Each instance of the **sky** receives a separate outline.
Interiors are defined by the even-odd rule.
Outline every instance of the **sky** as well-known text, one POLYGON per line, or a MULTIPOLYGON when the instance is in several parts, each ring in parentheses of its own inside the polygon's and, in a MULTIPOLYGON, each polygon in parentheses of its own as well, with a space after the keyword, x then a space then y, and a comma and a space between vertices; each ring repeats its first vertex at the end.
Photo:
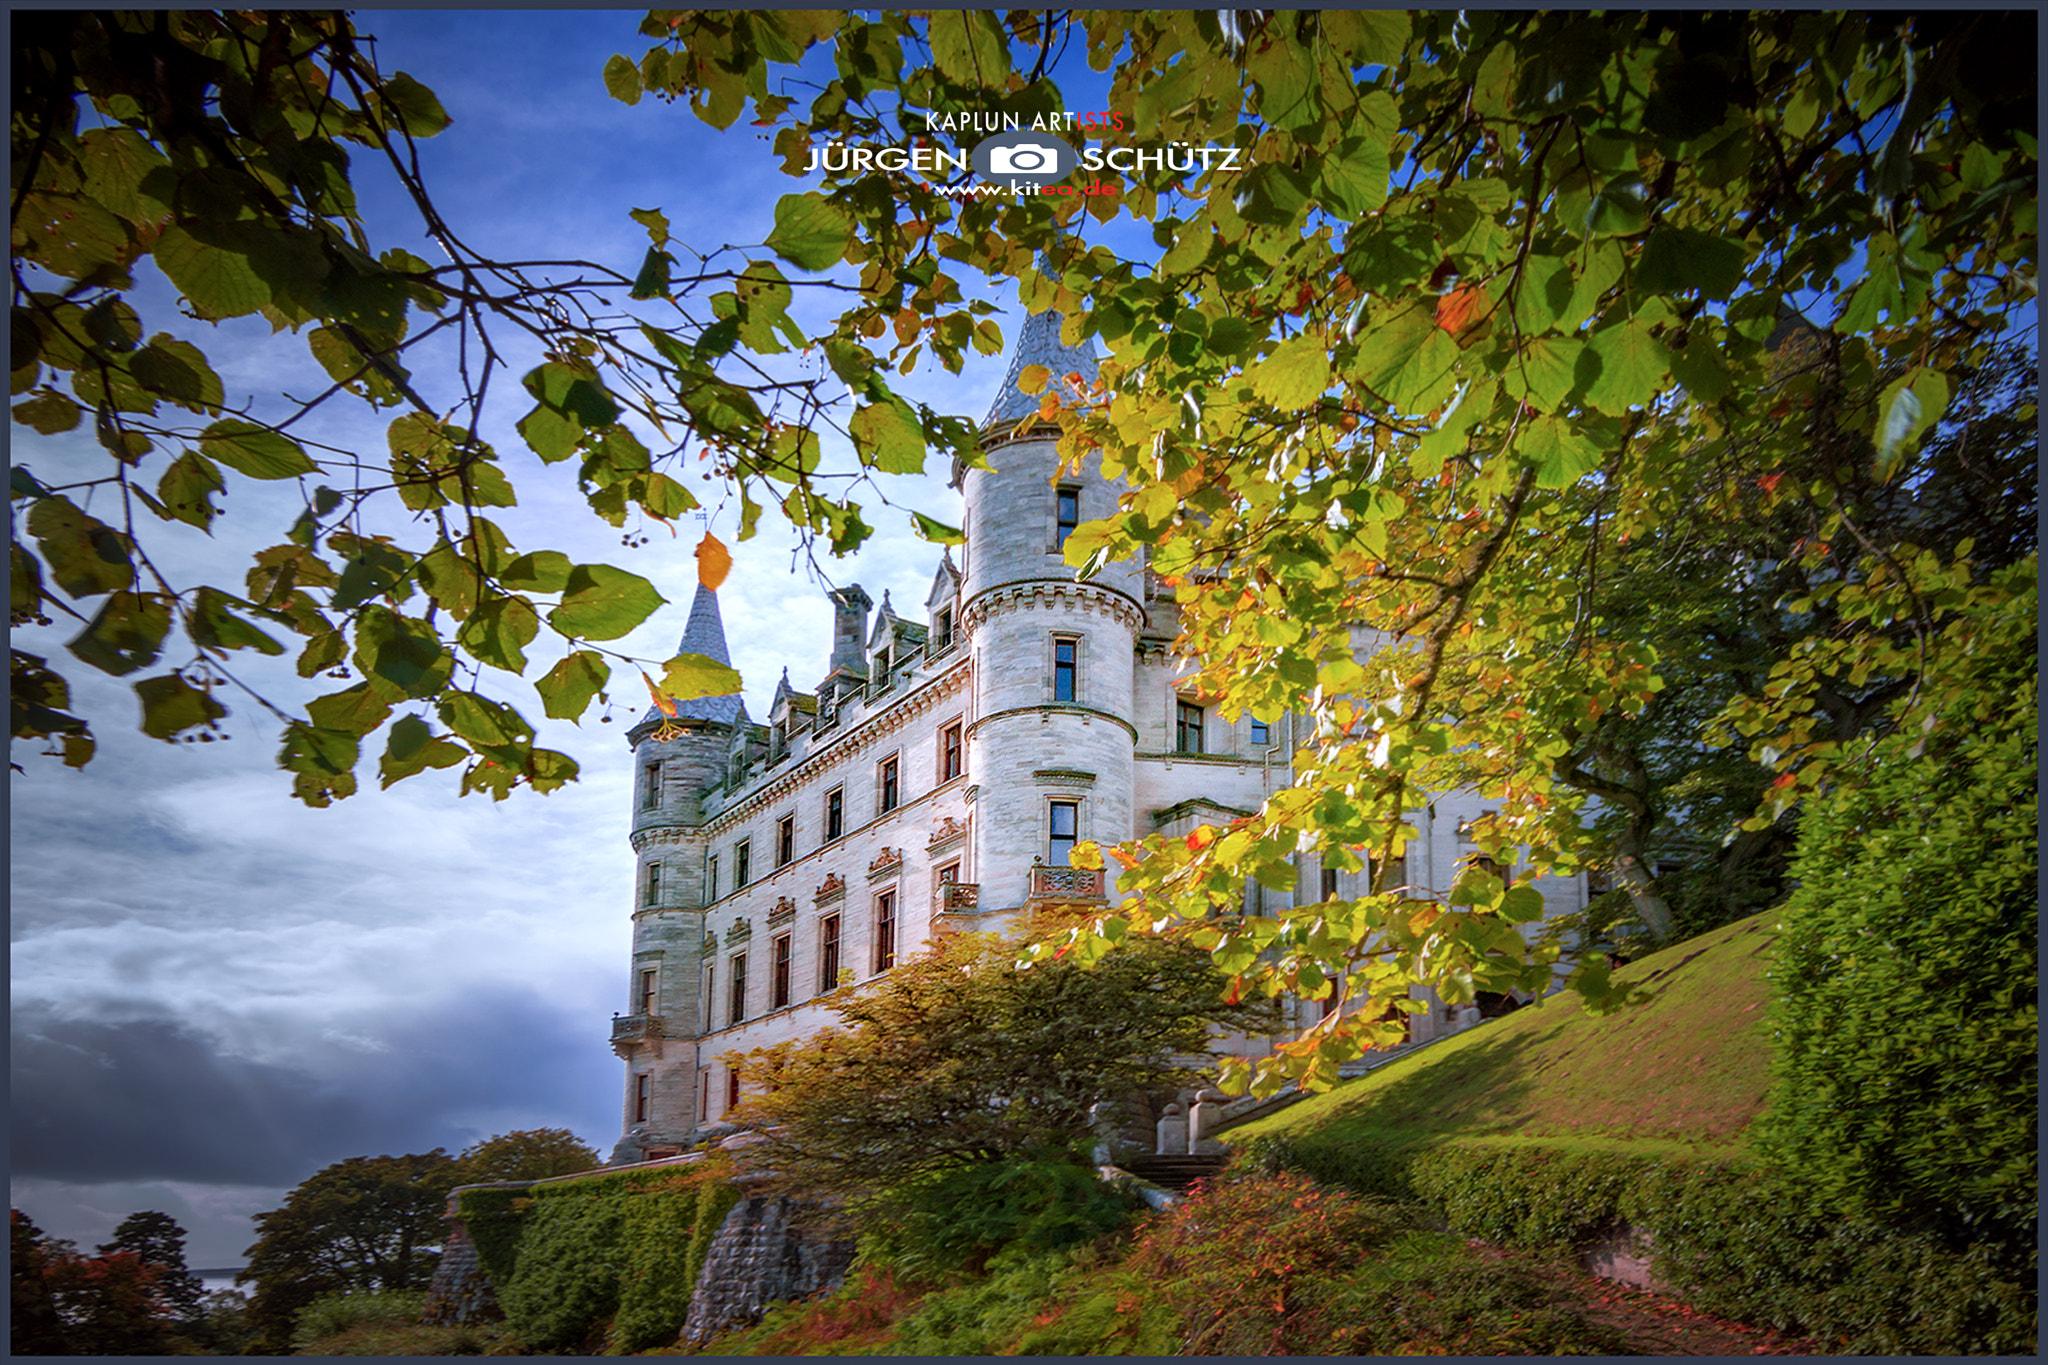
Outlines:
MULTIPOLYGON (((320 1167, 353 1156, 449 1149, 516 1128, 565 1127, 607 1154, 618 1133, 622 1066, 609 1050, 609 1015, 626 1008, 631 901, 629 728, 647 704, 628 673, 605 723, 595 706, 579 726, 546 720, 525 686, 503 678, 496 689, 583 766, 581 780, 551 795, 456 799, 455 769, 376 790, 372 757, 360 793, 323 811, 301 807, 273 762, 281 725, 259 705, 231 695, 227 742, 169 745, 139 734, 129 684, 67 661, 65 620, 14 637, 66 673, 100 744, 82 772, 18 745, 12 789, 12 1202, 47 1232, 92 1247, 132 1211, 161 1209, 186 1227, 188 1265, 239 1266, 259 1214, 320 1167)), ((778 196, 796 189, 758 128, 713 132, 677 104, 610 100, 599 76, 607 56, 644 52, 637 12, 466 11, 358 11, 385 73, 404 70, 433 89, 456 121, 421 149, 425 175, 445 216, 478 251, 508 259, 575 256, 634 271, 648 241, 628 210, 662 207, 680 241, 705 248, 762 241, 778 196)), ((806 691, 825 673, 832 618, 823 585, 794 569, 794 540, 773 527, 740 544, 732 508, 629 548, 568 489, 541 490, 511 424, 526 404, 501 405, 490 435, 522 490, 522 505, 498 518, 515 540, 629 568, 653 581, 669 602, 620 647, 655 660, 675 652, 695 584, 694 540, 706 526, 733 547, 735 567, 719 598, 750 712, 763 717, 783 669, 806 691)), ((214 535, 164 523, 152 548, 185 581, 240 581, 250 548, 279 541, 297 506, 293 487, 236 487, 214 535)), ((298 339, 254 322, 194 334, 234 395, 315 392, 326 384, 298 339)), ((907 511, 868 512, 878 534, 856 558, 827 568, 911 616, 920 613, 940 551, 910 535, 907 511)), ((956 378, 930 362, 898 386, 914 398, 979 418, 997 391, 1004 362, 987 357, 956 378)), ((374 243, 432 255, 417 217, 357 156, 358 186, 374 243)), ((39 440, 17 425, 12 458, 50 485, 99 472, 90 434, 39 440)), ((289 712, 324 689, 277 663, 237 656, 234 673, 289 712)), ((958 525, 960 505, 941 472, 891 484, 890 499, 958 525)), ((324 439, 382 444, 381 421, 362 408, 322 418, 324 439)), ((147 326, 180 329, 168 287, 145 280, 135 300, 147 326)), ((1070 108, 1096 82, 1074 54, 1070 108)), ((1023 317, 998 287, 1007 334, 1023 317)))

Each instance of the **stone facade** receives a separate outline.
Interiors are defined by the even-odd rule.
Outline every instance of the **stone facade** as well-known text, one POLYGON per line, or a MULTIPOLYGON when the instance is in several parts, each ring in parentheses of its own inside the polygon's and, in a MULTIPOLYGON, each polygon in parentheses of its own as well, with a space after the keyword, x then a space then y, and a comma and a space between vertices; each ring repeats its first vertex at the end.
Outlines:
MULTIPOLYGON (((618 1164, 675 1155, 717 1128, 743 1085, 719 1057, 802 1036, 834 1021, 818 1000, 841 982, 873 980, 943 927, 1000 928, 1040 902, 1115 903, 1115 876, 1065 866, 1073 839, 1113 842, 1229 821, 1289 782, 1299 724, 1289 714, 1227 723, 1183 685, 1189 670, 1169 650, 1179 626, 1171 594, 1139 563, 1113 565, 1084 583, 1065 565, 1060 544, 1068 526, 1114 513, 1119 486, 1095 476, 1058 477, 1054 441, 1015 381, 1025 363, 1093 378, 1092 351, 1061 346, 1053 316, 1027 320, 1005 386, 984 430, 990 470, 955 470, 965 501, 963 557, 943 556, 918 621, 852 587, 837 591, 830 671, 812 692, 796 692, 785 673, 764 725, 751 720, 737 696, 680 702, 673 717, 655 708, 629 733, 637 768, 631 841, 638 863, 627 1009, 613 1019, 613 1045, 628 1066, 618 1164)), ((1414 813, 1405 879, 1429 895, 1445 889, 1471 847, 1459 828, 1483 809, 1476 796, 1450 793, 1414 813)), ((1294 892, 1248 891, 1262 909, 1365 891, 1357 874, 1324 875, 1307 857, 1294 892)), ((716 593, 700 587, 679 649, 729 661, 716 593)), ((1584 906, 1580 881, 1539 882, 1553 914, 1584 906)), ((1434 999, 1410 1024, 1417 1043, 1452 1026, 1434 999)), ((1272 1040, 1241 1037, 1225 1046, 1255 1056, 1272 1040)), ((1321 1017, 1320 1003, 1296 1003, 1296 1027, 1321 1017)))

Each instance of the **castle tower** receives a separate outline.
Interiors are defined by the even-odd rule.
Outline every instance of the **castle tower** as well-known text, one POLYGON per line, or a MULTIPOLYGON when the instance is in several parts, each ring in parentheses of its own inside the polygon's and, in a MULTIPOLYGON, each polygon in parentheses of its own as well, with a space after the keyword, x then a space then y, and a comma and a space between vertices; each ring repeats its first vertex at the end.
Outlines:
POLYGON ((1053 377, 1047 389, 1068 404, 1083 402, 1098 367, 1090 344, 1063 345, 1059 315, 1047 311, 1024 321, 1002 390, 983 424, 988 469, 963 471, 966 544, 961 570, 961 614, 976 678, 976 712, 967 736, 968 767, 978 786, 973 827, 983 912, 1020 908, 1026 901, 1115 894, 1091 875, 1057 872, 1077 838, 1113 844, 1138 834, 1135 804, 1134 647, 1145 620, 1140 567, 1117 563, 1086 583, 1064 562, 1063 543, 1075 525, 1114 513, 1120 488, 1091 473, 1057 476, 1056 428, 1036 420, 1042 396, 1025 394, 1017 384, 1024 366, 1045 365, 1053 377))
MULTIPOLYGON (((631 838, 635 856, 633 955, 625 1009, 614 1018, 612 1044, 627 1065, 623 1133, 612 1162, 641 1161, 648 1151, 682 1144, 694 1126, 694 1104, 687 1083, 694 1067, 661 1066, 667 1048, 691 1052, 702 1029, 698 975, 706 904, 703 794, 719 785, 732 734, 745 719, 740 697, 734 695, 678 701, 674 717, 654 705, 626 735, 636 757, 631 838)), ((699 585, 677 653, 697 653, 729 666, 730 660, 715 590, 699 585)))

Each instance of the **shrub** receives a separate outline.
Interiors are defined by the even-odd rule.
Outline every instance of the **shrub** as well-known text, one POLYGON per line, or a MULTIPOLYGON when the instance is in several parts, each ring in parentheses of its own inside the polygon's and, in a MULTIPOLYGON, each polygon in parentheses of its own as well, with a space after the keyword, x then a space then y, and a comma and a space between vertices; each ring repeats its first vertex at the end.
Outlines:
POLYGON ((336 1336, 359 1324, 375 1321, 416 1323, 425 1307, 426 1294, 422 1291, 386 1290, 329 1293, 318 1297, 301 1309, 295 1318, 292 1338, 293 1348, 303 1351, 325 1338, 336 1336))
POLYGON ((1102 1181, 1093 1167, 1071 1153, 1055 1152, 959 1165, 909 1185, 882 1192, 881 1203, 890 1213, 887 1223, 866 1239, 865 1254, 916 1276, 941 1276, 960 1270, 978 1273, 997 1253, 1012 1249, 1027 1254, 1058 1250, 1089 1242, 1123 1227, 1144 1204, 1130 1189, 1102 1181))
POLYGON ((1862 780, 1815 799, 1804 819, 1795 868, 1803 883, 1785 906, 1775 968, 1777 1049, 1771 1105, 1760 1125, 1760 1149, 1817 1204, 1880 1219, 1931 1220, 1958 1242, 1990 1238, 2032 1242, 2037 1201, 2037 754, 2032 595, 1997 648, 1983 648, 1928 732, 1915 729, 1878 742, 1862 780))

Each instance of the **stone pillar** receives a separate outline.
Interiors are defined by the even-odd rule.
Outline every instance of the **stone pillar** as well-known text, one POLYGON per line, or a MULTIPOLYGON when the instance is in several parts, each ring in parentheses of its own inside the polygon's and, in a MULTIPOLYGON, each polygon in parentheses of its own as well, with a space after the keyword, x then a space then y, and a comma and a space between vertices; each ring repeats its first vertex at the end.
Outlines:
POLYGON ((1221 1154, 1225 1145, 1211 1135, 1222 1120, 1223 1094, 1212 1089, 1205 1089, 1198 1093, 1190 1110, 1188 1125, 1188 1150, 1190 1154, 1207 1155, 1221 1154))
POLYGON ((1188 1121, 1179 1103, 1172 1103, 1167 1106, 1156 1126, 1156 1150, 1158 1155, 1187 1155, 1189 1150, 1188 1141, 1189 1130, 1188 1121))

